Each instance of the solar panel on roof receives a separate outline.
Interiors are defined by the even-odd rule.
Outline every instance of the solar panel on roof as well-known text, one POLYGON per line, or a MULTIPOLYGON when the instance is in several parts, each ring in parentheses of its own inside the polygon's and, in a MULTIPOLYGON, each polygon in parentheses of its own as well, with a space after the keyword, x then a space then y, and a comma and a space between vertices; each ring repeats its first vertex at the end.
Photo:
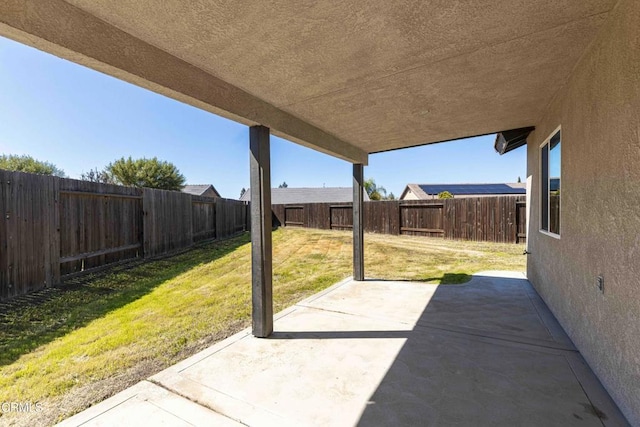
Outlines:
POLYGON ((523 188, 514 188, 506 184, 440 184, 432 185, 428 184, 419 186, 426 194, 438 194, 444 191, 448 191, 454 195, 481 194, 525 194, 526 190, 523 188))

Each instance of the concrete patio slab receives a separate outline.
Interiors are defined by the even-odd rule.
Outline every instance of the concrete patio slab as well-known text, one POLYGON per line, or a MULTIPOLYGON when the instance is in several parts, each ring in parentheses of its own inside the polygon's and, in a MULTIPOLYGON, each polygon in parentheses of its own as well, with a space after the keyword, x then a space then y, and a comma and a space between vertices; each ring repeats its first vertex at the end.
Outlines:
POLYGON ((258 339, 243 331, 60 424, 65 426, 122 424, 140 418, 176 425, 368 425, 617 426, 628 425, 617 408, 522 274, 491 272, 475 276, 469 284, 436 286, 417 282, 377 281, 354 282, 349 279, 278 314, 273 335, 268 339, 258 339))
POLYGON ((60 425, 124 426, 131 425, 144 426, 175 426, 214 425, 224 427, 234 427, 242 425, 234 421, 150 382, 142 381, 134 386, 73 417, 60 423, 60 425))

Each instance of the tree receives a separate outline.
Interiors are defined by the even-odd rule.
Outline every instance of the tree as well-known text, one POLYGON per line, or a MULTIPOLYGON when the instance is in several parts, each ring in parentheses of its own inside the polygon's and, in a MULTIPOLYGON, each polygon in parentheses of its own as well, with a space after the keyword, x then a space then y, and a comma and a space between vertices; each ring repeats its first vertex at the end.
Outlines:
POLYGON ((242 198, 242 197, 246 192, 247 190, 243 187, 241 190, 240 194, 240 198, 242 198))
POLYGON ((368 178, 370 179, 365 180, 363 184, 364 188, 368 195, 370 200, 383 200, 386 196, 386 189, 381 186, 377 186, 373 178, 368 178))
POLYGON ((439 193, 438 193, 437 197, 439 198, 437 199, 450 199, 454 198, 453 194, 448 191, 443 191, 439 193))
POLYGON ((279 188, 288 188, 288 184, 287 183, 283 181, 284 182, 277 187, 279 188))
POLYGON ((386 200, 390 200, 391 201, 396 200, 396 198, 393 192, 390 192, 388 196, 387 195, 386 200))
POLYGON ((66 176, 63 170, 58 168, 53 164, 49 162, 37 160, 30 156, 26 155, 6 155, 4 154, 0 156, 0 169, 1 169, 46 175, 51 175, 60 177, 64 177, 66 176))
POLYGON ((144 158, 133 160, 130 156, 127 160, 124 157, 109 164, 105 169, 108 174, 113 177, 115 182, 122 185, 170 190, 179 190, 185 185, 185 178, 179 171, 176 166, 169 162, 159 160, 155 157, 151 159, 144 158))
POLYGON ((521 182, 521 178, 522 177, 518 176, 517 181, 517 183, 521 183, 522 181, 521 182))
POLYGON ((115 178, 105 169, 103 170, 99 170, 96 168, 90 170, 87 172, 83 172, 80 176, 81 180, 99 183, 110 184, 116 184, 115 178))

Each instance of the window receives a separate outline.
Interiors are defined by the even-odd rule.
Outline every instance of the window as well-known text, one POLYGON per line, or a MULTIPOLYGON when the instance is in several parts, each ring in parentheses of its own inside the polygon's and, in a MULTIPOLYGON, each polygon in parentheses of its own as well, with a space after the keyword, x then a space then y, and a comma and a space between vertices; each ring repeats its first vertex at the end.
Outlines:
POLYGON ((541 231, 546 232, 559 237, 560 233, 560 210, 561 188, 561 132, 559 127, 541 146, 541 231))

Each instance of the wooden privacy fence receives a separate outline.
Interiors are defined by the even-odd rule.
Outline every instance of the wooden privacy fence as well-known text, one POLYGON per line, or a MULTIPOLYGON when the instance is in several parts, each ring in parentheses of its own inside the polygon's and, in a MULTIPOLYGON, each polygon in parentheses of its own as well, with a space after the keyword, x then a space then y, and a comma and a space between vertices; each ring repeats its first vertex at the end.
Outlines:
POLYGON ((60 283, 63 276, 138 257, 153 257, 188 247, 201 240, 227 237, 247 229, 247 207, 245 203, 233 200, 204 198, 179 192, 127 187, 0 170, 0 211, 3 216, 0 220, 0 299, 6 299, 60 283))
MULTIPOLYGON (((523 242, 526 238, 526 203, 525 196, 499 196, 489 197, 410 201, 372 201, 364 203, 364 223, 365 231, 384 234, 430 236, 466 240, 516 243, 523 242)), ((276 225, 295 226, 324 229, 351 229, 353 222, 351 203, 314 203, 310 204, 282 205, 272 205, 276 225)))

